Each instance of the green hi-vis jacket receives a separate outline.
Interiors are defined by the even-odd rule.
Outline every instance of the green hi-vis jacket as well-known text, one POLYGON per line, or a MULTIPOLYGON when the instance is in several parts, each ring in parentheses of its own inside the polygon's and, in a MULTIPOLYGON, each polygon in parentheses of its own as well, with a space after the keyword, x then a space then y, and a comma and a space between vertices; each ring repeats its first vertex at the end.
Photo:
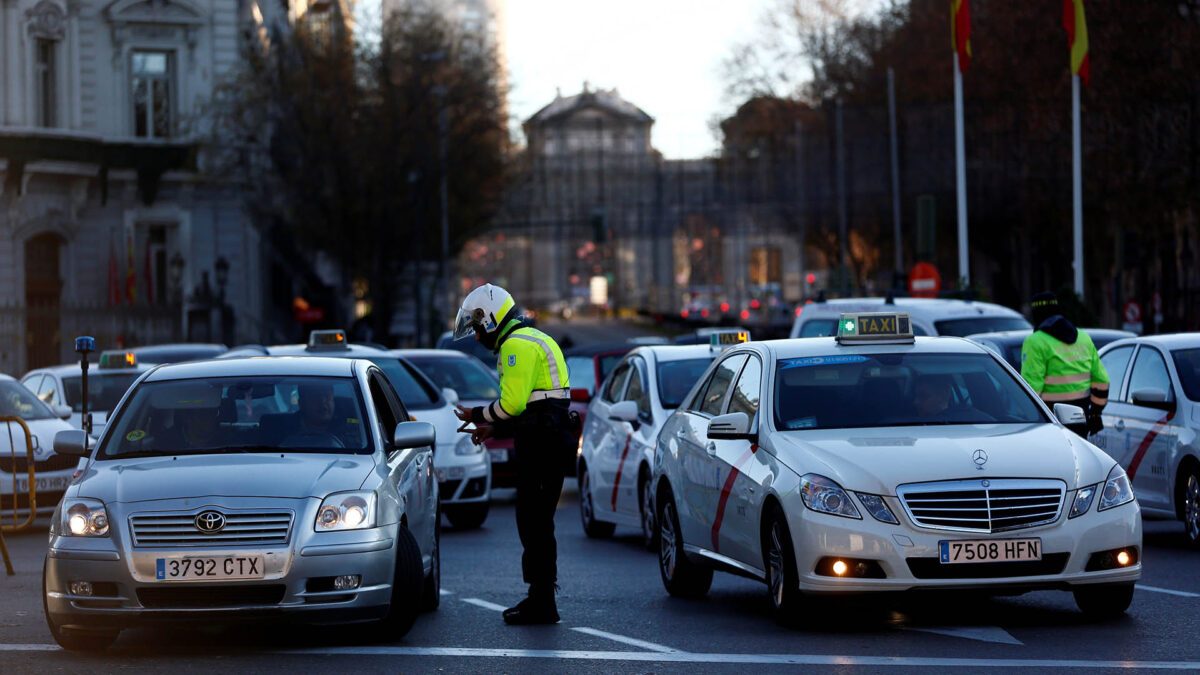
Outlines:
POLYGON ((1079 330, 1075 343, 1067 344, 1042 330, 1035 330, 1023 343, 1022 352, 1021 375, 1046 403, 1052 405, 1056 402, 1076 402, 1091 395, 1091 402, 1098 406, 1106 405, 1109 386, 1109 377, 1092 341, 1085 331, 1079 330))
POLYGON ((560 399, 569 400, 569 375, 561 349, 551 337, 533 327, 516 327, 506 326, 499 339, 500 347, 498 366, 500 377, 500 399, 475 410, 473 416, 476 422, 491 423, 507 420, 522 414, 529 403, 549 399, 560 399))

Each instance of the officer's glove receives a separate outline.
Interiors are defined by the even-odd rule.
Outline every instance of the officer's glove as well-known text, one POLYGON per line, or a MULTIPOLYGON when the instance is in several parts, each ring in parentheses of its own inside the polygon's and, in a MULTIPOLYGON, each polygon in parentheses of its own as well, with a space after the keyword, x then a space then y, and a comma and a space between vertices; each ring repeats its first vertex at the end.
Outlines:
POLYGON ((1101 413, 1103 408, 1094 404, 1089 406, 1088 410, 1085 414, 1088 432, 1089 435, 1097 434, 1103 430, 1104 426, 1101 413))

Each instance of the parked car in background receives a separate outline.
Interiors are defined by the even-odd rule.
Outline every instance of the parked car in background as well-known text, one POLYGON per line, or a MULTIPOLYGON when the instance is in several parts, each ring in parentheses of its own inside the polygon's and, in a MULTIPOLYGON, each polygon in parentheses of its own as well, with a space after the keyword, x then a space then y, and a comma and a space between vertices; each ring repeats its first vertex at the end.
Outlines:
MULTIPOLYGON (((105 426, 109 412, 113 410, 137 378, 152 366, 139 362, 132 351, 112 350, 101 353, 97 363, 88 365, 89 392, 88 411, 91 415, 93 424, 92 433, 98 436, 105 426)), ((69 406, 72 412, 68 420, 75 429, 82 429, 82 366, 78 362, 32 370, 21 377, 21 383, 49 406, 69 406)))
MULTIPOLYGON (((78 458, 53 453, 53 439, 57 432, 73 428, 66 420, 70 417, 71 409, 64 405, 49 406, 15 379, 7 375, 0 374, 0 416, 19 417, 29 429, 33 448, 35 497, 38 515, 50 514, 67 487, 78 464, 78 458)), ((27 447, 24 433, 17 423, 8 422, 0 425, 0 514, 13 515, 13 509, 18 520, 23 520, 29 512, 29 472, 27 447)), ((12 520, 6 520, 4 524, 12 525, 12 520)))
POLYGON ((225 344, 198 343, 173 343, 169 344, 150 345, 132 348, 127 351, 134 354, 138 362, 150 365, 168 363, 175 363, 215 358, 229 349, 225 344))
POLYGON ((799 307, 789 337, 824 337, 836 335, 838 318, 844 313, 883 312, 904 312, 909 315, 914 335, 935 335, 963 337, 979 333, 1016 330, 1033 330, 1032 326, 1019 312, 997 304, 955 299, 866 297, 862 298, 844 298, 813 302, 799 307))
MULTIPOLYGON (((1020 371, 1022 346, 1025 339, 1033 332, 1031 328, 1021 330, 1001 331, 973 334, 966 337, 989 348, 998 354, 1015 369, 1020 371)), ((1135 333, 1121 330, 1098 328, 1084 328, 1083 331, 1087 333, 1098 350, 1115 340, 1136 337, 1135 333)))
MULTIPOLYGON (((563 351, 570 378, 571 392, 570 410, 579 414, 582 424, 586 427, 588 404, 597 394, 599 385, 612 371, 623 357, 633 349, 635 345, 624 343, 606 343, 575 347, 563 351)), ((577 455, 581 452, 583 437, 581 433, 577 455)))
POLYGON ((452 332, 448 331, 439 336, 436 345, 436 349, 445 349, 458 351, 474 357, 488 367, 494 369, 497 364, 498 355, 476 340, 472 339, 454 340, 452 332))
POLYGON ((677 336, 672 340, 672 344, 679 345, 710 345, 711 335, 721 333, 740 332, 751 333, 748 329, 740 326, 732 327, 714 327, 710 326, 697 329, 693 332, 682 334, 677 336))

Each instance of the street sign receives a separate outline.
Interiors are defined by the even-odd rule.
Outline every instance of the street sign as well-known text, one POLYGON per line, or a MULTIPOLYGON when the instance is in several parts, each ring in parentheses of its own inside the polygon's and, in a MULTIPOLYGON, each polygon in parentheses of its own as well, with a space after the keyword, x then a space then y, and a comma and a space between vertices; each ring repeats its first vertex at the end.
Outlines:
POLYGON ((936 298, 941 289, 941 277, 935 265, 925 262, 917 262, 909 273, 909 291, 913 297, 919 297, 936 298))
POLYGON ((1137 301, 1129 300, 1124 305, 1122 311, 1123 325, 1123 329, 1129 331, 1139 334, 1143 333, 1142 314, 1141 306, 1137 301))

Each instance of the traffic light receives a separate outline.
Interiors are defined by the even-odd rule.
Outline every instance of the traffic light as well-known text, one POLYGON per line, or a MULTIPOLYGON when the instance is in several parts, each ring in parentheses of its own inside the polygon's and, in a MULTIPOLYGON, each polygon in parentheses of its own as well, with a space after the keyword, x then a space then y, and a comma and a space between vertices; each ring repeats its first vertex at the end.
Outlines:
POLYGON ((592 211, 589 221, 592 231, 592 241, 596 244, 604 244, 607 240, 607 236, 606 215, 604 209, 597 209, 592 211))

